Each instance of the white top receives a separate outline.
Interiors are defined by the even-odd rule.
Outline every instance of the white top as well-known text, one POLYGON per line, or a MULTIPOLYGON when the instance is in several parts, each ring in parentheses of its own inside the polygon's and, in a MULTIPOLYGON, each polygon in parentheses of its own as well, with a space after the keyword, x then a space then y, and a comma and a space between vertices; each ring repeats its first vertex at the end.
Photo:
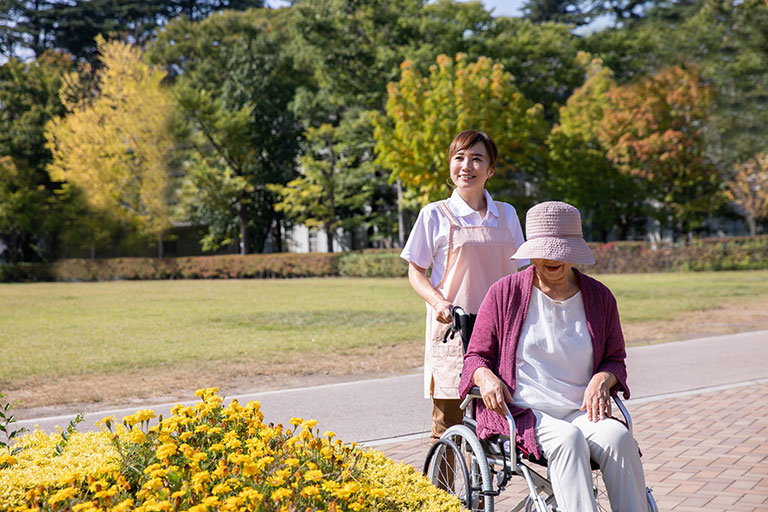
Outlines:
MULTIPOLYGON (((450 222, 441 211, 436 201, 427 205, 421 210, 400 256, 406 260, 426 269, 432 266, 430 281, 433 287, 438 285, 444 275, 448 252, 448 239, 450 228, 450 222)), ((449 199, 449 206, 462 227, 481 226, 498 227, 498 218, 499 214, 496 205, 487 190, 484 191, 487 204, 487 211, 484 217, 468 205, 460 196, 455 189, 449 199)), ((506 203, 500 203, 505 209, 505 214, 508 228, 513 235, 516 247, 520 247, 524 241, 522 229, 514 207, 506 203)), ((530 260, 517 260, 518 268, 528 264, 530 260)), ((513 247, 509 257, 515 252, 513 247)))
POLYGON ((528 311, 520 335, 516 351, 516 387, 513 399, 518 407, 536 409, 556 417, 561 417, 580 408, 583 401, 584 393, 593 373, 593 350, 580 291, 565 301, 555 301, 534 286, 532 290, 528 311))

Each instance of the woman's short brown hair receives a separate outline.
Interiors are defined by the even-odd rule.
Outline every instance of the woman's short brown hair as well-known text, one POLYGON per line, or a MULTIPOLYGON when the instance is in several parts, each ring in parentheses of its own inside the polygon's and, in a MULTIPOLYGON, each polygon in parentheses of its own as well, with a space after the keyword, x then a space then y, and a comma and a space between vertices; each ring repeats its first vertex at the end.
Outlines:
POLYGON ((449 162, 457 152, 466 150, 479 142, 483 142, 490 160, 489 167, 495 169, 498 151, 496 145, 490 136, 483 132, 472 130, 465 130, 458 134, 453 140, 449 148, 449 162))

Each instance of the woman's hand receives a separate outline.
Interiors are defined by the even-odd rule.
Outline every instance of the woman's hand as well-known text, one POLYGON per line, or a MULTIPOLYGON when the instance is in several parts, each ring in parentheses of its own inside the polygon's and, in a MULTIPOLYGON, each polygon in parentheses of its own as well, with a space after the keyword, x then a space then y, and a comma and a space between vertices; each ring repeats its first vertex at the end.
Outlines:
POLYGON ((421 267, 411 262, 409 264, 409 281, 414 290, 436 311, 436 321, 448 324, 452 322, 450 311, 452 304, 445 299, 431 284, 429 280, 426 276, 427 269, 421 267))
POLYGON ((506 384, 489 369, 481 367, 476 370, 473 375, 472 380, 479 388, 486 408, 494 411, 505 417, 507 412, 506 403, 513 403, 513 398, 506 384))
POLYGON ((444 299, 440 299, 433 307, 436 313, 436 320, 441 323, 450 324, 452 321, 451 312, 452 304, 444 299))
POLYGON ((611 417, 611 403, 610 390, 618 381, 616 377, 610 372, 603 371, 595 374, 590 381, 585 391, 582 405, 580 410, 586 410, 589 421, 596 422, 611 417))

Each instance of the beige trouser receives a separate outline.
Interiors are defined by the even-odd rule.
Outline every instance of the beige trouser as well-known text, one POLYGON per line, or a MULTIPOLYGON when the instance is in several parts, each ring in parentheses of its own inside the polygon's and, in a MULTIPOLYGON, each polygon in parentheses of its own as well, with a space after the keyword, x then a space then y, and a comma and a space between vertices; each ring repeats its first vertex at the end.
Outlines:
POLYGON ((644 475, 637 443, 625 426, 617 421, 608 419, 597 422, 589 422, 586 412, 577 411, 559 419, 534 409, 536 417, 536 440, 548 461, 548 469, 559 511, 567 512, 596 511, 591 479, 590 457, 600 465, 612 510, 622 512, 648 511, 644 475))
POLYGON ((439 399, 433 398, 432 424, 431 441, 433 445, 449 427, 462 423, 463 416, 463 412, 460 408, 461 399, 439 399))

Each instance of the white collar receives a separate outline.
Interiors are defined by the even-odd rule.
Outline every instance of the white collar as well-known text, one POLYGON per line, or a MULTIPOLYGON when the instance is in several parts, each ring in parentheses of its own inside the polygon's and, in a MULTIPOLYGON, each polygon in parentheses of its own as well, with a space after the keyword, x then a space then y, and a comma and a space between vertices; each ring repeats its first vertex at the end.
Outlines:
MULTIPOLYGON (((455 188, 449 199, 452 209, 457 216, 464 217, 479 213, 470 207, 461 197, 455 188)), ((487 204, 487 211, 497 218, 498 216, 498 210, 495 203, 487 190, 484 190, 484 194, 487 204)))

